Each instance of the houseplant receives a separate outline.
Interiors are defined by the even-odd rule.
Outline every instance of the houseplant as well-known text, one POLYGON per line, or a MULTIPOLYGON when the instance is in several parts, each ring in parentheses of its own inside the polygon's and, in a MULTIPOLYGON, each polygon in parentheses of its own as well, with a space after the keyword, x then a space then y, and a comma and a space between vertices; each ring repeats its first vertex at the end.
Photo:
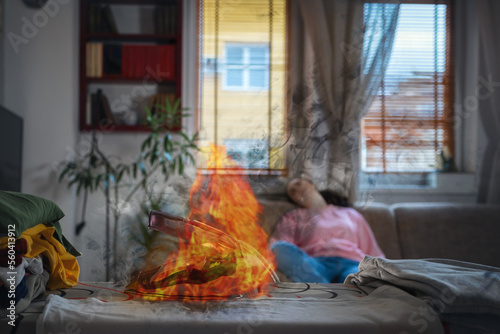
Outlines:
MULTIPOLYGON (((111 279, 110 268, 110 254, 113 254, 113 273, 116 274, 117 254, 117 242, 120 218, 124 207, 140 189, 147 195, 149 183, 159 176, 162 176, 165 183, 173 174, 183 174, 186 163, 195 163, 193 153, 199 149, 196 143, 198 133, 189 136, 181 130, 173 133, 172 129, 180 129, 181 119, 190 115, 184 113, 185 108, 180 109, 180 99, 172 103, 165 97, 165 103, 153 106, 154 112, 146 108, 147 117, 146 124, 148 135, 141 144, 139 152, 135 160, 129 163, 125 163, 120 160, 116 161, 101 149, 94 130, 90 147, 86 153, 60 163, 59 181, 68 181, 68 187, 76 187, 77 197, 84 191, 84 205, 81 224, 85 224, 84 217, 87 193, 102 191, 106 200, 106 280, 111 279), (111 239, 110 218, 111 214, 113 218, 113 236, 111 239), (110 243, 112 247, 112 253, 109 248, 110 243)), ((139 243, 149 244, 151 242, 146 239, 153 236, 147 234, 142 226, 141 230, 143 239, 139 243)), ((141 210, 146 211, 143 206, 141 210)))

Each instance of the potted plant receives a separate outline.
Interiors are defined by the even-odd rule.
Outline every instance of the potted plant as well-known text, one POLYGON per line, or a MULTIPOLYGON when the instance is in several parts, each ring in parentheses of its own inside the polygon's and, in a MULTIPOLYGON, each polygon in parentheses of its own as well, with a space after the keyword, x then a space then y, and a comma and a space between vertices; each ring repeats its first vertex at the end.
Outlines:
MULTIPOLYGON (((80 230, 85 223, 85 216, 87 193, 102 191, 106 199, 106 280, 110 280, 110 252, 109 245, 112 244, 113 264, 113 273, 116 274, 117 252, 117 242, 120 218, 125 206, 140 189, 147 194, 150 182, 159 175, 163 177, 165 183, 173 174, 183 174, 185 166, 188 162, 195 163, 193 153, 199 149, 196 143, 198 134, 190 136, 180 130, 174 134, 172 129, 180 129, 181 119, 190 115, 184 113, 185 108, 180 109, 180 99, 172 103, 165 97, 165 102, 154 106, 151 110, 146 107, 147 117, 146 123, 149 133, 140 146, 140 150, 135 160, 129 163, 117 162, 101 149, 94 130, 92 141, 88 152, 82 155, 60 163, 59 181, 67 180, 69 187, 76 187, 77 196, 84 192, 84 202, 82 216, 82 220, 79 225, 80 230), (111 238, 110 218, 111 214, 113 218, 113 237, 111 238), (122 189, 126 189, 125 195, 122 189)), ((142 228, 143 236, 143 242, 150 244, 154 236, 150 235, 142 228)), ((142 210, 147 211, 143 206, 142 210)))

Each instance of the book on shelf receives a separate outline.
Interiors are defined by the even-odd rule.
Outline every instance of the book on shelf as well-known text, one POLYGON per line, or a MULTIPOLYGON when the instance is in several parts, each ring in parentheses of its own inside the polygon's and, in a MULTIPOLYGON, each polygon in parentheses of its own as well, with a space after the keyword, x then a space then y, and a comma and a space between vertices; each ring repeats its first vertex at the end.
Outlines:
POLYGON ((122 61, 122 46, 118 44, 105 44, 103 47, 103 75, 117 75, 115 76, 121 75, 122 61))
POLYGON ((113 16, 112 10, 108 4, 102 4, 92 3, 88 5, 87 25, 88 25, 87 29, 88 33, 95 34, 104 33, 108 33, 117 34, 118 32, 116 22, 113 16))
POLYGON ((131 78, 140 79, 146 77, 146 75, 152 76, 156 79, 169 80, 175 79, 175 46, 170 44, 166 45, 122 45, 122 76, 125 78, 131 78))
POLYGON ((166 5, 160 5, 155 7, 154 14, 154 28, 156 34, 167 35, 173 35, 177 33, 177 8, 175 4, 168 4, 166 5))
POLYGON ((103 54, 103 43, 87 43, 86 48, 86 77, 101 77, 103 73, 103 66, 102 62, 103 54))
POLYGON ((129 79, 142 79, 147 76, 152 77, 156 80, 174 80, 176 75, 175 70, 175 45, 171 44, 161 45, 132 45, 108 44, 89 42, 86 46, 86 77, 91 78, 114 77, 121 77, 129 79))
POLYGON ((117 26, 115 21, 113 15, 112 11, 109 5, 105 4, 102 8, 103 16, 103 28, 104 32, 115 34, 119 33, 118 32, 117 26))
POLYGON ((111 110, 109 102, 107 97, 100 88, 95 93, 91 93, 87 103, 91 103, 87 107, 87 113, 86 117, 87 125, 90 125, 94 127, 100 125, 104 119, 106 120, 106 124, 114 124, 115 120, 111 110))
POLYGON ((92 45, 89 43, 87 43, 86 46, 86 75, 87 77, 91 77, 93 76, 93 72, 92 55, 92 45))
POLYGON ((107 124, 114 124, 115 122, 114 116, 113 116, 108 99, 106 95, 102 95, 102 104, 101 106, 104 113, 101 112, 101 117, 103 117, 107 120, 107 124))

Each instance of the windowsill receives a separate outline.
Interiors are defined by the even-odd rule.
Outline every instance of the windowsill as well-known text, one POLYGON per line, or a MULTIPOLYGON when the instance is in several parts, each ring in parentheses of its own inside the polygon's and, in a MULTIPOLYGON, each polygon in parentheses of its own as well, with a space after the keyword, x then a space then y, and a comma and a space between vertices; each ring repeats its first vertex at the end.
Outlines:
POLYGON ((359 189, 360 192, 369 192, 375 194, 387 194, 385 193, 398 194, 448 194, 459 195, 476 194, 475 173, 431 173, 419 174, 417 177, 424 179, 421 185, 409 184, 392 184, 388 183, 380 185, 379 184, 371 185, 361 181, 359 189))
POLYGON ((215 174, 226 175, 243 175, 262 176, 266 177, 271 176, 286 176, 288 172, 286 169, 281 170, 275 169, 246 169, 238 167, 239 168, 198 168, 199 172, 203 175, 211 175, 215 174))

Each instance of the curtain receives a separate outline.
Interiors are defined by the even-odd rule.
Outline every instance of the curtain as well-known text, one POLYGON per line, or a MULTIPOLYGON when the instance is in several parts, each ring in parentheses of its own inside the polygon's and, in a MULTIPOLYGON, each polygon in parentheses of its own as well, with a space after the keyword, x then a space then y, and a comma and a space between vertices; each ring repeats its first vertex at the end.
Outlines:
POLYGON ((498 56, 500 53, 500 23, 496 15, 500 12, 500 2, 492 0, 482 0, 477 2, 478 8, 479 25, 480 33, 480 57, 477 96, 479 103, 479 115, 487 140, 487 142, 479 172, 479 184, 477 201, 480 203, 500 204, 500 67, 498 56))
POLYGON ((455 46, 452 52, 455 64, 455 83, 456 103, 454 107, 455 119, 455 152, 457 167, 461 172, 475 172, 477 163, 478 127, 478 106, 476 93, 479 73, 479 27, 477 13, 477 3, 470 0, 457 0, 454 2, 455 12, 455 23, 453 27, 455 35, 455 46))
POLYGON ((319 188, 329 188, 352 198, 356 160, 360 135, 359 126, 360 120, 366 112, 378 89, 389 59, 397 24, 399 5, 392 3, 377 4, 373 3, 366 4, 360 0, 299 0, 291 2, 292 27, 290 40, 291 86, 290 130, 291 136, 291 174, 298 177, 307 172, 319 188))

